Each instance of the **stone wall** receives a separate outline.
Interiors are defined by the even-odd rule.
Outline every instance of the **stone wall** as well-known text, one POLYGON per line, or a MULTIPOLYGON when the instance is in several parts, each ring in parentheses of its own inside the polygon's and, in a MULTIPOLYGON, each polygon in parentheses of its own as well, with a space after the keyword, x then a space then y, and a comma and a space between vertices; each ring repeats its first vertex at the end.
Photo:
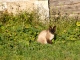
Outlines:
POLYGON ((35 6, 34 3, 35 2, 29 1, 27 2, 16 2, 18 3, 14 2, 3 2, 1 7, 0 10, 2 10, 2 11, 6 9, 9 11, 7 12, 17 13, 18 11, 22 11, 26 10, 29 11, 33 10, 34 6, 35 6))
POLYGON ((0 12, 5 10, 6 9, 9 11, 7 12, 11 12, 15 14, 19 12, 20 11, 29 11, 29 12, 35 9, 36 9, 40 10, 38 12, 41 16, 42 20, 44 17, 47 18, 49 17, 49 10, 50 7, 50 16, 56 15, 56 17, 59 13, 60 14, 63 16, 66 14, 69 16, 80 16, 80 0, 7 0, 0 0, 0 12), (48 2, 49 1, 49 4, 48 5, 48 2), (48 7, 48 6, 49 5, 49 8, 48 7))
POLYGON ((42 16, 40 16, 42 19, 50 17, 49 16, 49 11, 48 4, 48 0, 43 0, 45 1, 39 0, 41 1, 35 0, 21 0, 23 1, 19 0, 10 0, 12 1, 8 0, 0 0, 0 11, 2 11, 6 10, 10 13, 14 13, 15 14, 19 12, 20 11, 26 11, 31 12, 33 10, 37 9, 39 14, 42 16))
POLYGON ((58 15, 59 14, 64 16, 65 14, 71 17, 74 16, 80 16, 80 0, 49 0, 50 8, 50 15, 52 16, 56 14, 58 15))

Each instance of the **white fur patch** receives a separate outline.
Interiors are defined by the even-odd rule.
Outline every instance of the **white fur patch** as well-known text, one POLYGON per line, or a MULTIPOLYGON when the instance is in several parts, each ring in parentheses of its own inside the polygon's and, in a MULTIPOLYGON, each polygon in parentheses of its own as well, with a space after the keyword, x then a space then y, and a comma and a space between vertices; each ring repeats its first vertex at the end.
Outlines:
POLYGON ((48 39, 52 40, 54 37, 54 35, 52 34, 50 34, 50 38, 48 39))

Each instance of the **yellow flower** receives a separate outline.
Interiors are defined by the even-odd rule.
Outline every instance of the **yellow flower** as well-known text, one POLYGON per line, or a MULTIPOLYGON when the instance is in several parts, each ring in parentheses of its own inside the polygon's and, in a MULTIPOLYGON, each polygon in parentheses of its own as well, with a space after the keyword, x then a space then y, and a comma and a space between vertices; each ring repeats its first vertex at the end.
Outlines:
POLYGON ((80 22, 76 22, 76 25, 79 26, 80 26, 80 22))

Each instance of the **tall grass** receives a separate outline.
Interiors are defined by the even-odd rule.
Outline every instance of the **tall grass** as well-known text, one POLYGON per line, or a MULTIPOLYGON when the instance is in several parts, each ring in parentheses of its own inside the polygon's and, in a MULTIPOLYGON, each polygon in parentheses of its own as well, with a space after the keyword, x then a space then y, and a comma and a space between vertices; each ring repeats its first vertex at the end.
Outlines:
POLYGON ((77 18, 73 19, 74 18, 63 17, 60 16, 56 18, 51 18, 49 22, 47 22, 47 20, 45 24, 41 22, 40 21, 38 14, 36 12, 32 11, 31 13, 25 12, 20 13, 17 15, 10 14, 7 12, 6 12, 2 14, 1 13, 0 20, 0 60, 79 60, 80 52, 80 27, 76 25, 76 23, 78 20, 77 18), (53 38, 53 43, 52 45, 46 44, 48 45, 43 45, 36 42, 37 36, 41 30, 46 29, 47 29, 49 25, 55 25, 57 26, 56 33, 56 34, 55 42, 53 38))

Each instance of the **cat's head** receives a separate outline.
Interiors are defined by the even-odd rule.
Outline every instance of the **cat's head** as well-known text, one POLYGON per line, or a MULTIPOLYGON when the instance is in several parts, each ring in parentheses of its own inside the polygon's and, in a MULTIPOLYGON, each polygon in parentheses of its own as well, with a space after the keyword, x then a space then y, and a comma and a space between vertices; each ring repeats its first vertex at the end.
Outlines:
POLYGON ((56 26, 49 26, 49 31, 53 34, 54 34, 56 30, 56 26))

